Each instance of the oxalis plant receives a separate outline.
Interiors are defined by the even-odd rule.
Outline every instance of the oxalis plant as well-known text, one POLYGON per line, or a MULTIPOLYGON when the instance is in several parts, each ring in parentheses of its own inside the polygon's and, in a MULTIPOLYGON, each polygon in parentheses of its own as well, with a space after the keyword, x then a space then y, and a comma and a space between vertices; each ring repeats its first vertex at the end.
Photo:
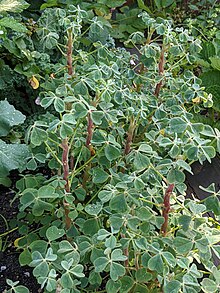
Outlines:
POLYGON ((206 106, 210 98, 200 86, 201 82, 193 73, 194 54, 200 50, 200 43, 188 34, 187 30, 173 27, 171 21, 160 18, 154 19, 145 12, 139 15, 146 27, 146 35, 140 32, 133 33, 127 42, 137 48, 140 58, 127 52, 124 48, 116 48, 113 39, 108 35, 109 23, 96 17, 92 18, 79 7, 70 6, 65 10, 57 8, 45 10, 39 20, 35 37, 44 47, 45 51, 54 50, 59 56, 51 74, 39 79, 41 91, 37 102, 48 111, 28 129, 26 138, 34 156, 50 170, 49 174, 25 175, 17 183, 20 211, 18 215, 21 237, 16 245, 22 250, 19 263, 33 267, 33 273, 44 292, 78 293, 83 292, 105 292, 109 293, 144 292, 220 292, 220 272, 213 260, 213 256, 220 258, 220 239, 218 219, 220 214, 219 195, 214 185, 205 188, 211 195, 201 203, 195 198, 186 199, 185 171, 190 172, 193 161, 211 161, 220 150, 219 131, 201 123, 193 123, 193 114, 188 113, 188 109, 194 107, 193 99, 199 96, 206 106), (56 21, 53 25, 59 34, 49 28, 51 14, 56 21), (210 211, 214 212, 212 218, 203 216, 210 211))

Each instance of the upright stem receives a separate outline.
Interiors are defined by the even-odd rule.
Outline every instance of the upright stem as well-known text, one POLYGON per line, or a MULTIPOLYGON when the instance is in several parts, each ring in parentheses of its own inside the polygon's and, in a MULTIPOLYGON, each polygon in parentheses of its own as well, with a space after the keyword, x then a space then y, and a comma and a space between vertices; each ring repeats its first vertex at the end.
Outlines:
POLYGON ((72 29, 69 29, 68 32, 68 36, 67 51, 67 61, 68 73, 71 77, 73 75, 73 71, 72 58, 73 44, 72 33, 72 29))
MULTIPOLYGON (((92 138, 93 134, 93 130, 94 126, 91 116, 91 112, 89 112, 87 118, 87 130, 86 147, 89 149, 91 157, 95 155, 95 152, 91 143, 92 138)), ((82 185, 85 190, 86 190, 86 187, 89 176, 89 172, 91 168, 91 163, 87 166, 86 167, 83 176, 82 185)))
POLYGON ((94 126, 93 122, 91 118, 91 112, 89 112, 88 115, 87 122, 88 120, 87 128, 87 132, 86 147, 90 150, 91 154, 92 157, 94 154, 94 150, 91 143, 92 138, 93 134, 93 130, 94 126))
MULTIPOLYGON (((162 76, 164 73, 165 58, 164 57, 164 48, 162 47, 161 51, 160 60, 158 66, 159 75, 162 76)), ((155 92, 154 93, 156 97, 159 97, 159 95, 162 85, 162 79, 156 86, 155 92)))
POLYGON ((164 218, 164 222, 161 228, 161 234, 164 236, 166 236, 168 224, 168 221, 170 209, 170 196, 172 193, 174 188, 174 184, 169 184, 166 190, 164 198, 164 205, 162 213, 162 215, 164 218))
MULTIPOLYGON (((67 52, 67 63, 68 73, 71 77, 74 73, 72 61, 73 43, 72 33, 72 29, 69 29, 68 31, 68 35, 67 52)), ((70 168, 72 171, 74 164, 74 158, 72 154, 71 153, 70 160, 70 168)), ((72 103, 66 103, 66 107, 69 111, 72 107, 72 103)))
MULTIPOLYGON (((66 139, 65 138, 62 142, 61 146, 63 150, 62 156, 63 174, 63 178, 66 182, 65 186, 65 190, 68 194, 70 192, 69 175, 69 160, 68 162, 69 156, 69 149, 68 140, 66 139)), ((69 217, 69 205, 65 200, 64 203, 65 217, 66 229, 69 229, 71 225, 71 220, 69 217)))

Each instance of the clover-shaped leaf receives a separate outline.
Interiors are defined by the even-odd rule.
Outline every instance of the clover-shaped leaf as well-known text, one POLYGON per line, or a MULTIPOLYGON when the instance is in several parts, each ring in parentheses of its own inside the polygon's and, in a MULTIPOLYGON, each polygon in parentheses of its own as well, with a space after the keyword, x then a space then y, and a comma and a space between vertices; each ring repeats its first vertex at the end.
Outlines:
POLYGON ((49 241, 53 241, 62 237, 65 233, 64 229, 58 229, 56 226, 52 226, 48 228, 46 232, 46 237, 47 237, 49 241))

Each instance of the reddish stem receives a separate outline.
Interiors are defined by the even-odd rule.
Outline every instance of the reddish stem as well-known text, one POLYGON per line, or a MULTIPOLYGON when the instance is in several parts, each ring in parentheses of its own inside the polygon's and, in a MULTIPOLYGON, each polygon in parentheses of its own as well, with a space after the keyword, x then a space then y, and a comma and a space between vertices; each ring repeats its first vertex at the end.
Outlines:
POLYGON ((170 196, 172 193, 174 188, 174 184, 169 184, 166 190, 164 198, 163 208, 162 215, 164 218, 164 222, 161 228, 161 234, 164 236, 166 236, 168 224, 168 221, 170 209, 170 196))
POLYGON ((73 170, 74 168, 74 159, 73 155, 70 155, 70 170, 73 170))
POLYGON ((73 47, 72 41, 73 43, 72 36, 72 30, 69 30, 68 35, 67 51, 67 60, 68 74, 72 76, 73 74, 72 56, 72 52, 73 50, 72 45, 73 47))
POLYGON ((126 142, 125 147, 124 154, 127 155, 129 154, 131 150, 131 146, 133 138, 134 132, 135 127, 133 119, 132 119, 130 123, 129 129, 128 129, 126 142))
POLYGON ((87 121, 88 121, 87 128, 87 133, 86 146, 90 151, 92 157, 95 154, 91 142, 93 134, 93 130, 94 126, 91 116, 91 114, 89 111, 87 121))
POLYGON ((86 147, 90 148, 88 147, 90 147, 93 133, 93 129, 94 125, 92 120, 91 118, 91 114, 89 111, 87 120, 88 122, 87 128, 87 132, 86 147))
MULTIPOLYGON (((163 47, 161 51, 160 60, 158 66, 159 75, 162 76, 164 73, 165 58, 164 57, 164 51, 163 47)), ((162 80, 156 85, 155 93, 154 91, 154 93, 156 97, 159 97, 159 94, 163 83, 162 80)))
MULTIPOLYGON (((70 191, 69 178, 69 164, 68 160, 69 154, 69 147, 67 139, 64 139, 61 144, 63 151, 62 155, 63 173, 63 178, 66 182, 65 186, 65 190, 68 194, 70 191)), ((65 201, 64 201, 65 219, 66 225, 66 229, 69 229, 71 226, 71 220, 69 217, 69 204, 65 201)))

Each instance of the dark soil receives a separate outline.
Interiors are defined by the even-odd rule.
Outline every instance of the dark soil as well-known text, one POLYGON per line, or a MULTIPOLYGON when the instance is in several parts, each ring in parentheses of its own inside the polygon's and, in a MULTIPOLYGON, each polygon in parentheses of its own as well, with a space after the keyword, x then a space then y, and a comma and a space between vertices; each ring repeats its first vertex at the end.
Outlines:
MULTIPOLYGON (((19 284, 27 287, 31 293, 41 292, 35 278, 32 274, 32 268, 25 266, 21 267, 18 260, 19 253, 14 246, 14 242, 19 236, 17 229, 7 235, 2 237, 2 249, 0 246, 0 293, 9 288, 6 283, 6 279, 10 279, 13 281, 19 281, 19 284)), ((10 224, 10 220, 15 219, 18 211, 18 200, 13 201, 15 194, 14 192, 1 186, 0 193, 0 235, 4 233, 8 230, 2 216, 6 219, 9 226, 9 232, 11 229, 10 224)))

